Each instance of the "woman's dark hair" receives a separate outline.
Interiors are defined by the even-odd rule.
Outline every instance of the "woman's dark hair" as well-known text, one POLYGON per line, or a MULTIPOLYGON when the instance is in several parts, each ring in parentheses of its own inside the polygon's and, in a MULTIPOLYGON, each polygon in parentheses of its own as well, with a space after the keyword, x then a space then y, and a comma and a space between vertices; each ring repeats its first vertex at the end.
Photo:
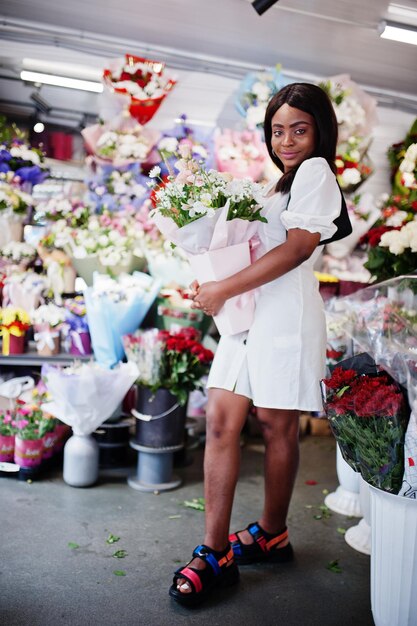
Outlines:
MULTIPOLYGON (((284 167, 280 159, 273 153, 271 144, 272 134, 272 118, 281 106, 285 104, 310 114, 314 118, 316 127, 316 144, 315 149, 311 157, 321 157, 325 158, 333 172, 336 172, 335 160, 338 131, 337 121, 331 100, 323 89, 313 84, 307 83, 294 83, 284 87, 270 99, 265 116, 264 131, 267 148, 271 159, 283 173, 284 167)), ((277 184, 276 191, 289 192, 297 170, 299 166, 282 175, 277 184)))

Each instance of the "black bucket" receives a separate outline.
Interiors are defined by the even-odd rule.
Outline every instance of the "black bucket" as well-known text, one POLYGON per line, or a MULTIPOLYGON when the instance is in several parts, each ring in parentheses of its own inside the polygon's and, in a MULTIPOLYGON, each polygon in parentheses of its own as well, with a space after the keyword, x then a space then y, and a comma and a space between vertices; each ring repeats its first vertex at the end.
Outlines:
POLYGON ((144 387, 138 386, 138 393, 136 405, 136 412, 140 414, 153 416, 149 421, 140 418, 133 412, 136 418, 136 429, 135 440, 137 444, 154 448, 162 448, 183 445, 185 436, 186 405, 180 406, 176 397, 168 390, 162 387, 153 393, 148 388, 144 387))

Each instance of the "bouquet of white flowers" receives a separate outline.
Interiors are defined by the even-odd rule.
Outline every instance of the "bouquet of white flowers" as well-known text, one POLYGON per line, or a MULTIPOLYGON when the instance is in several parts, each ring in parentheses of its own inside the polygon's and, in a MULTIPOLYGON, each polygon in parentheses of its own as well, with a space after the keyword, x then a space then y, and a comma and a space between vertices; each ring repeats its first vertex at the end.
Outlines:
MULTIPOLYGON (((199 281, 220 280, 237 272, 250 264, 250 241, 256 234, 260 222, 267 222, 266 218, 262 215, 261 186, 248 179, 233 180, 231 175, 213 170, 204 171, 184 147, 181 153, 182 157, 175 165, 179 172, 177 176, 170 176, 166 184, 162 181, 155 193, 156 208, 154 214, 155 223, 167 239, 184 249, 189 255, 191 267, 199 281)), ((253 294, 248 293, 228 300, 223 308, 214 319, 221 334, 234 334, 247 329, 252 321, 254 307, 253 294)), ((150 172, 151 177, 159 177, 159 167, 150 172)))

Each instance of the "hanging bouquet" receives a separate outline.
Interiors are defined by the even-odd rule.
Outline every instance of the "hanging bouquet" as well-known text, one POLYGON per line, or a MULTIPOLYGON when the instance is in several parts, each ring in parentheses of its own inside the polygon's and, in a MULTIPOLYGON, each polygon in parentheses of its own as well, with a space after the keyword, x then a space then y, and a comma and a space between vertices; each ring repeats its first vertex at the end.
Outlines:
POLYGON ((338 145, 338 151, 336 159, 337 175, 337 179, 342 190, 347 193, 351 193, 357 190, 360 185, 372 174, 373 168, 367 154, 368 145, 364 148, 361 144, 361 140, 356 137, 350 137, 346 143, 338 145))
POLYGON ((343 142, 348 141, 350 137, 369 137, 376 122, 376 109, 377 103, 376 99, 365 93, 356 83, 351 80, 349 75, 343 74, 331 78, 318 84, 328 95, 332 101, 338 123, 339 131, 339 142, 343 142))
POLYGON ((176 396, 181 405, 185 405, 189 393, 193 390, 205 387, 201 377, 207 374, 214 355, 199 342, 200 333, 195 328, 185 327, 175 333, 164 330, 150 329, 124 336, 123 340, 128 360, 138 365, 139 375, 136 383, 150 388, 152 392, 156 392, 159 388, 169 389, 172 394, 176 396))
MULTIPOLYGON (((181 152, 182 158, 175 164, 179 172, 176 177, 170 177, 167 183, 160 179, 161 183, 155 193, 156 208, 154 214, 155 223, 167 239, 184 249, 189 256, 191 267, 200 283, 212 280, 220 280, 235 273, 248 266, 251 261, 249 241, 256 235, 259 222, 267 222, 261 213, 262 208, 261 187, 249 179, 233 180, 231 175, 213 170, 205 171, 183 148, 181 152)), ((249 292, 228 300, 214 319, 221 334, 233 334, 247 329, 252 321, 254 310, 253 294, 249 292)), ((159 177, 159 168, 149 173, 151 177, 159 177)))
POLYGON ((160 134, 157 130, 146 129, 140 124, 135 121, 130 122, 123 120, 120 124, 119 128, 114 127, 114 123, 98 124, 88 127, 82 130, 82 134, 88 149, 94 155, 94 159, 97 164, 104 165, 110 164, 114 167, 119 168, 131 164, 146 161, 160 134))
MULTIPOLYGON (((392 493, 398 493, 402 483, 404 468, 404 441, 409 415, 403 392, 397 384, 386 372, 361 373, 360 369, 337 366, 329 378, 323 381, 325 400, 325 409, 331 428, 340 447, 343 457, 355 471, 359 471, 365 480, 373 486, 392 493)), ((354 363, 360 363, 360 355, 349 360, 354 363)))
POLYGON ((123 171, 118 170, 111 167, 103 167, 94 175, 89 178, 87 182, 89 190, 89 200, 94 205, 96 212, 109 211, 118 211, 122 209, 138 209, 149 195, 149 190, 147 186, 148 178, 142 174, 139 164, 136 164, 123 171))
POLYGON ((47 200, 38 203, 36 207, 35 221, 41 221, 45 220, 54 222, 60 220, 65 220, 66 223, 73 228, 81 227, 85 225, 91 212, 94 211, 92 207, 79 198, 70 198, 63 196, 54 196, 47 200))
POLYGON ((175 85, 177 80, 164 76, 165 63, 127 54, 123 58, 111 62, 109 68, 104 70, 103 76, 105 85, 110 89, 124 98, 129 109, 130 115, 141 124, 146 124, 156 113, 162 102, 175 85))
POLYGON ((364 265, 370 272, 377 282, 398 276, 415 273, 417 269, 417 221, 407 222, 403 227, 395 227, 381 226, 370 230, 365 237, 360 240, 362 244, 368 244, 368 259, 364 265))
POLYGON ((245 118, 248 128, 252 129, 259 128, 263 128, 266 109, 269 101, 273 95, 289 82, 281 72, 281 67, 278 63, 275 68, 270 68, 263 72, 252 72, 247 74, 241 83, 235 98, 235 105, 240 115, 245 118))
POLYGON ((227 172, 236 178, 249 178, 255 181, 261 180, 264 171, 267 154, 265 143, 261 139, 259 132, 255 130, 252 131, 248 130, 242 132, 226 129, 215 134, 215 152, 216 166, 220 172, 227 172))

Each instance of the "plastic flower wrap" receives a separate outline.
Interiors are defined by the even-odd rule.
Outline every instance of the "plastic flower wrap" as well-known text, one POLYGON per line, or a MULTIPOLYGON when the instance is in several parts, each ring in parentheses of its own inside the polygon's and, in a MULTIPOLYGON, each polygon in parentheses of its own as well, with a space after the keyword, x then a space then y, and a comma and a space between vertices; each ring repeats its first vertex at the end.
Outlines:
POLYGON ((9 305, 22 308, 27 307, 28 311, 36 308, 43 300, 44 293, 48 290, 48 281, 46 277, 30 271, 10 275, 4 280, 3 295, 3 305, 9 305))
POLYGON ((132 275, 120 275, 116 281, 105 275, 94 275, 94 286, 87 288, 84 293, 92 344, 96 360, 104 367, 112 367, 124 357, 124 351, 122 341, 122 336, 134 332, 140 325, 159 292, 160 282, 143 273, 136 272, 132 275))
POLYGON ((91 339, 89 329, 86 305, 83 296, 77 296, 74 298, 64 300, 65 316, 65 323, 64 327, 69 343, 69 352, 73 354, 82 355, 92 354, 91 339))
POLYGON ((133 363, 121 363, 112 370, 105 369, 96 363, 75 364, 74 366, 61 368, 46 364, 42 366, 42 378, 53 400, 41 406, 47 411, 72 428, 75 435, 87 435, 91 433, 109 417, 116 409, 138 376, 137 366, 133 363))
POLYGON ((177 82, 172 78, 164 76, 165 63, 127 54, 124 58, 111 61, 108 68, 103 71, 104 83, 119 96, 122 108, 127 107, 131 116, 141 124, 145 124, 150 121, 157 111, 165 98, 177 82))
POLYGON ((339 127, 339 142, 343 142, 348 141, 350 137, 368 137, 371 133, 374 126, 377 120, 376 113, 377 100, 366 93, 354 82, 350 78, 348 74, 342 74, 330 78, 318 85, 326 91, 332 101, 339 127))
POLYGON ((94 156, 95 163, 102 165, 111 165, 117 168, 124 167, 130 164, 146 161, 150 153, 160 136, 158 131, 144 128, 142 125, 133 120, 129 121, 123 120, 120 124, 119 128, 115 128, 113 123, 92 125, 82 130, 83 137, 88 148, 94 156))
POLYGON ((360 471, 365 481, 373 486, 397 495, 402 484, 404 465, 404 446, 405 432, 409 417, 409 412, 403 391, 388 373, 378 370, 368 355, 362 354, 342 362, 333 371, 330 377, 323 381, 326 414, 343 456, 349 465, 356 471, 360 471))
POLYGON ((282 75, 279 64, 274 68, 269 68, 263 72, 252 72, 247 74, 241 83, 235 98, 235 105, 240 115, 245 118, 247 126, 251 129, 263 127, 266 109, 268 103, 272 96, 279 91, 282 87, 291 82, 282 75))
POLYGON ((255 181, 260 180, 263 175, 267 153, 265 144, 261 139, 259 132, 255 130, 247 130, 242 132, 226 129, 215 133, 215 152, 216 166, 220 172, 228 172, 236 178, 249 178, 255 181))
POLYGON ((185 327, 173 333, 165 330, 149 329, 122 337, 129 362, 133 362, 138 366, 139 374, 137 383, 148 387, 154 392, 160 388, 169 389, 177 398, 180 404, 186 404, 189 392, 195 389, 204 388, 202 377, 207 374, 214 355, 199 342, 200 333, 195 328, 185 327))
POLYGON ((95 212, 110 211, 119 211, 125 209, 138 209, 149 195, 149 190, 147 186, 148 178, 141 173, 140 165, 136 164, 122 171, 109 167, 100 168, 97 172, 87 180, 89 191, 89 199, 95 208, 95 212))
POLYGON ((81 227, 87 223, 89 216, 94 208, 79 198, 70 198, 63 196, 55 196, 47 200, 37 204, 35 218, 38 222, 45 220, 54 222, 60 220, 65 220, 66 223, 73 228, 81 227))

